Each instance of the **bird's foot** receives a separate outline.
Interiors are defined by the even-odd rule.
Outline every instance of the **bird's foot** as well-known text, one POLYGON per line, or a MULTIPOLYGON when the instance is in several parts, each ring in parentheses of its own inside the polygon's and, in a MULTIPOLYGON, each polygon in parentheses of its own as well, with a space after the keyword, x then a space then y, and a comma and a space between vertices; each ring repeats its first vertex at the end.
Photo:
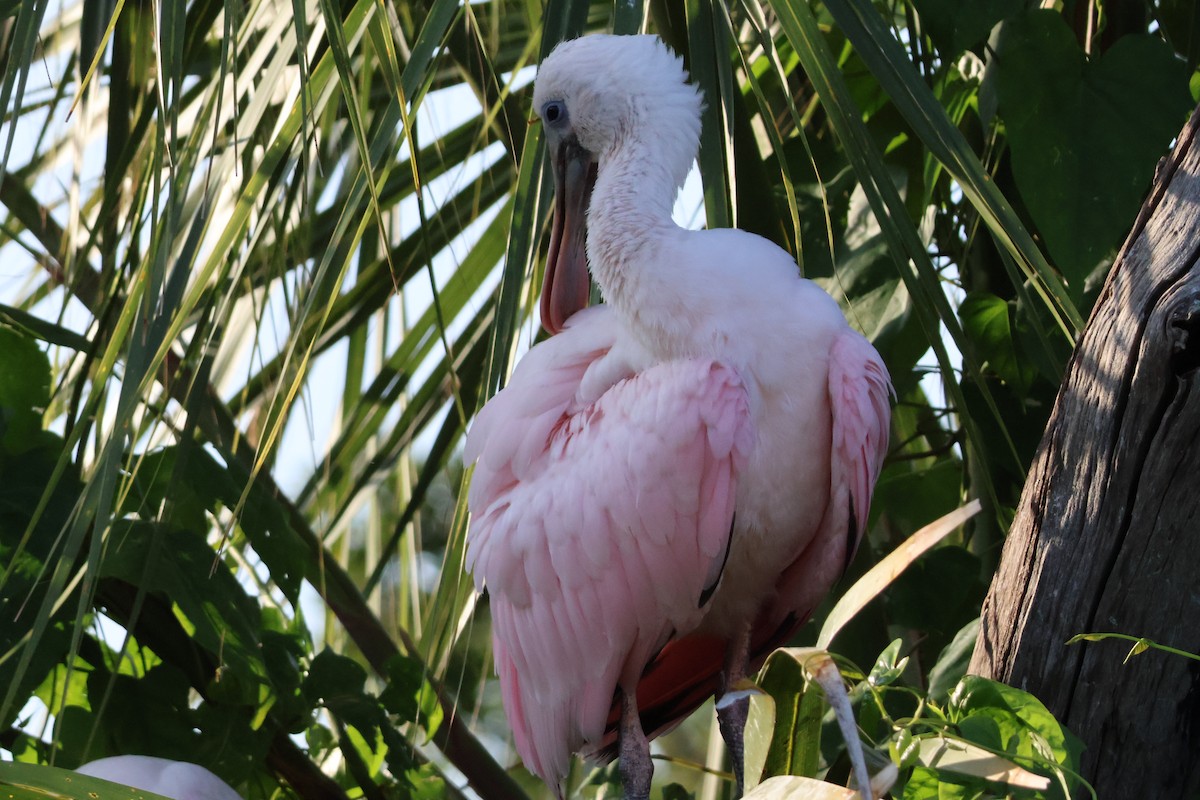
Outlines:
POLYGON ((716 706, 720 732, 726 744, 732 762, 736 785, 735 797, 740 798, 744 792, 744 733, 749 710, 749 697, 740 685, 745 678, 748 665, 751 633, 750 626, 746 623, 728 643, 722 672, 720 678, 720 693, 717 699, 716 706))
POLYGON ((735 797, 741 797, 744 792, 744 734, 749 708, 749 699, 745 692, 733 691, 721 697, 717 702, 717 713, 719 728, 731 758, 736 784, 735 797))
POLYGON ((653 776, 653 764, 650 757, 649 742, 642 729, 635 699, 633 695, 622 690, 622 712, 620 726, 619 749, 619 766, 623 784, 625 800, 648 800, 653 776))

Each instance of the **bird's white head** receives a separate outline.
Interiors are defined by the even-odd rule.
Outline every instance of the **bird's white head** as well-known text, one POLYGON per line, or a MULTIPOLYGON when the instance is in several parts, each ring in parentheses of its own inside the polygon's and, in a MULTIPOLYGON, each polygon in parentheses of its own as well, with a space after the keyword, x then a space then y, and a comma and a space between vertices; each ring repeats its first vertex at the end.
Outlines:
POLYGON ((701 95, 689 82, 681 60, 655 35, 591 35, 559 44, 540 66, 535 84, 534 106, 552 140, 574 136, 580 146, 601 161, 614 149, 651 134, 666 137, 670 145, 656 148, 659 154, 680 160, 683 180, 699 145, 701 95))
POLYGON ((699 147, 701 94, 690 84, 681 60, 656 36, 592 35, 560 44, 541 64, 535 84, 534 107, 543 123, 556 178, 555 216, 542 301, 542 322, 549 332, 557 333, 569 317, 588 303, 585 221, 596 181, 618 165, 642 178, 644 210, 652 206, 669 217, 671 206, 690 169, 699 147))

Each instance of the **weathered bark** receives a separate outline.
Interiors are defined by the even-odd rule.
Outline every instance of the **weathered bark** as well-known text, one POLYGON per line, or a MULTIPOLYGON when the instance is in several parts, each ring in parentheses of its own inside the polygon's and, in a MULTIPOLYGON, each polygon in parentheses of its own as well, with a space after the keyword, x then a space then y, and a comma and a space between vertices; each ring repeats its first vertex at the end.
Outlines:
POLYGON ((1120 631, 1200 653, 1200 361, 1200 146, 1200 108, 1181 134, 1174 152, 1160 167, 1155 186, 1114 266, 1074 354, 1031 470, 988 597, 970 671, 1031 691, 1086 744, 1081 770, 1102 798, 1181 798, 1200 794, 1200 662, 1153 650, 1122 664, 1130 645, 1115 641, 1065 645, 1073 634, 1120 631))

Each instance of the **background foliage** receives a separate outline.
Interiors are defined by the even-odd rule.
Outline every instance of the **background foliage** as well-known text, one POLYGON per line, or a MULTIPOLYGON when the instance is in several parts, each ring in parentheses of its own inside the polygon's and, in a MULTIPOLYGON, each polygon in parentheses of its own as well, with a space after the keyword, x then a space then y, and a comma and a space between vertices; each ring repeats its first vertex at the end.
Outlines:
MULTIPOLYGON (((985 512, 910 568, 839 635, 832 649, 864 669, 857 691, 862 731, 902 768, 898 796, 962 797, 1022 791, 927 765, 919 743, 948 733, 1003 754, 1063 785, 1072 741, 1031 697, 998 685, 960 684, 982 595, 1075 336, 1167 146, 1197 100, 1200 16, 1190 0, 912 2, 651 0, 645 3, 343 0, 0 0, 0 286, 0 745, 8 759, 69 767, 108 754, 139 753, 201 761, 251 797, 517 796, 541 791, 515 763, 487 662, 487 615, 462 574, 462 470, 454 455, 467 421, 529 343, 550 198, 539 127, 528 125, 531 66, 559 40, 588 30, 656 31, 682 54, 708 98, 700 169, 707 225, 740 225, 794 251, 805 274, 823 283, 884 354, 898 391, 890 453, 854 578, 924 524, 977 497, 985 512)), ((662 743, 667 778, 710 797, 728 785, 703 774, 709 720, 702 714, 662 743)), ((776 702, 809 709, 768 747, 819 733, 821 716, 798 673, 764 675, 776 702)), ((845 774, 836 736, 823 736, 824 759, 772 760, 774 770, 845 774)), ((604 792, 610 773, 579 770, 582 794, 604 792)), ((822 614, 798 640, 813 641, 822 614)))

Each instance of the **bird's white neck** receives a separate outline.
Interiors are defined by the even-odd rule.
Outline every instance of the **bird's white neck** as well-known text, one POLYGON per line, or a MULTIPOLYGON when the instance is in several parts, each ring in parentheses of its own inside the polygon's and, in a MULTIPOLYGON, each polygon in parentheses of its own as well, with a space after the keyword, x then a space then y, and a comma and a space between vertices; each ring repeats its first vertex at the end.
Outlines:
POLYGON ((645 302, 648 297, 670 297, 670 284, 681 277, 671 274, 670 260, 659 257, 664 242, 682 233, 672 218, 673 204, 691 163, 666 155, 680 148, 661 145, 677 144, 686 148, 687 142, 659 142, 657 147, 648 146, 643 137, 630 137, 602 157, 588 213, 587 251, 592 273, 606 301, 633 324, 661 329, 671 315, 652 316, 658 304, 645 302))

